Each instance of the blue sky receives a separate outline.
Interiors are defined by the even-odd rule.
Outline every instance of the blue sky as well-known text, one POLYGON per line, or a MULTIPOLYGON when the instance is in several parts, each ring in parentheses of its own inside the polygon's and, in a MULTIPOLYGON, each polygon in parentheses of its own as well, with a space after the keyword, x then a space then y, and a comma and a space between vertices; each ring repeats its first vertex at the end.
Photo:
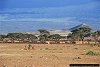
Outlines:
POLYGON ((70 28, 82 23, 85 23, 89 25, 93 28, 96 29, 100 29, 99 26, 100 28, 100 1, 98 0, 0 0, 0 31, 1 33, 16 32, 32 32, 42 28, 45 29, 63 29, 70 28))
MULTIPOLYGON (((84 3, 87 3, 95 0, 81 0, 79 1, 79 0, 2 0, 0 2, 1 5, 0 6, 3 6, 3 8, 5 7, 5 8, 41 8, 41 7, 61 7, 61 6, 79 5, 79 4, 84 4, 84 3)), ((1 8, 2 8, 2 7, 1 8)))

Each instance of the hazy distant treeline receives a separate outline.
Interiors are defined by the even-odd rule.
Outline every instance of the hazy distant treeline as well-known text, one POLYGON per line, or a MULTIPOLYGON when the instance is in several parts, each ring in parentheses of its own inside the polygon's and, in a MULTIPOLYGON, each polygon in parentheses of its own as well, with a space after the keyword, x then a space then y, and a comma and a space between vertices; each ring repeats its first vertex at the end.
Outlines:
POLYGON ((79 41, 83 41, 81 42, 86 41, 93 41, 91 40, 95 41, 95 43, 99 41, 100 41, 100 31, 98 31, 92 32, 92 29, 90 28, 85 27, 81 27, 81 28, 73 30, 74 31, 70 31, 73 33, 71 33, 67 36, 62 36, 58 34, 56 34, 50 35, 50 32, 46 30, 42 29, 38 30, 40 34, 38 36, 34 34, 22 33, 9 33, 6 35, 0 35, 0 42, 7 43, 5 42, 10 43, 16 43, 14 42, 18 43, 16 42, 21 43, 34 43, 41 42, 42 43, 48 41, 63 41, 61 40, 68 41, 72 41, 70 42, 79 41))
POLYGON ((25 42, 23 43, 28 42, 29 43, 30 42, 34 43, 38 41, 42 42, 50 40, 60 40, 62 38, 66 38, 64 37, 63 37, 58 34, 50 35, 49 31, 45 30, 41 30, 43 29, 37 31, 41 32, 40 33, 38 36, 34 34, 22 33, 9 33, 6 35, 0 35, 0 41, 3 42, 7 42, 11 43, 18 42, 25 42))

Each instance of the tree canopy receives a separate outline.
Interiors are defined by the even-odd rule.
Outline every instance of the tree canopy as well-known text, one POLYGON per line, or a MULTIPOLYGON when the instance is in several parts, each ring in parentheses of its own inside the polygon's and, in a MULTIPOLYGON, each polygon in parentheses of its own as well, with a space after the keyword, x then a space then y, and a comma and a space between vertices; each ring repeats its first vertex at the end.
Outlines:
POLYGON ((85 36, 89 33, 90 33, 92 29, 87 27, 82 27, 77 29, 76 29, 72 31, 72 35, 71 33, 68 37, 70 37, 75 40, 79 40, 83 41, 85 36))

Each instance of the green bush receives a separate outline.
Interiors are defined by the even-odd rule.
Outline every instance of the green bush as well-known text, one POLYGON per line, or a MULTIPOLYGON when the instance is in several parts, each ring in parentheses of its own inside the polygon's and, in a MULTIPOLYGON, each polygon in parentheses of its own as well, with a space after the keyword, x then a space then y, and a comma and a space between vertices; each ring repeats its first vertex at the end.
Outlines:
POLYGON ((100 44, 98 44, 98 47, 100 47, 100 44))
POLYGON ((100 53, 98 53, 91 51, 89 51, 85 54, 87 55, 96 56, 100 56, 100 53))
POLYGON ((45 48, 45 50, 49 50, 49 48, 45 48))

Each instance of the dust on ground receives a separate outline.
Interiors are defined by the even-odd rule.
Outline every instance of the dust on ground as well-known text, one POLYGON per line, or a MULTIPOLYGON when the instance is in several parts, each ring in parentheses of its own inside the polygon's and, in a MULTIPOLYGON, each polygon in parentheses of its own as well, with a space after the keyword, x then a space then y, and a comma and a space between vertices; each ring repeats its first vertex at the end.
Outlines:
POLYGON ((100 47, 95 46, 93 47, 89 46, 91 45, 81 45, 65 44, 30 44, 35 47, 33 48, 35 49, 25 50, 24 49, 25 45, 27 48, 28 44, 0 44, 0 67, 6 66, 9 67, 69 67, 69 64, 75 63, 78 64, 82 63, 83 64, 87 63, 91 64, 94 63, 98 63, 96 64, 100 63, 100 56, 92 56, 84 55, 89 51, 91 51, 100 52, 100 47))

